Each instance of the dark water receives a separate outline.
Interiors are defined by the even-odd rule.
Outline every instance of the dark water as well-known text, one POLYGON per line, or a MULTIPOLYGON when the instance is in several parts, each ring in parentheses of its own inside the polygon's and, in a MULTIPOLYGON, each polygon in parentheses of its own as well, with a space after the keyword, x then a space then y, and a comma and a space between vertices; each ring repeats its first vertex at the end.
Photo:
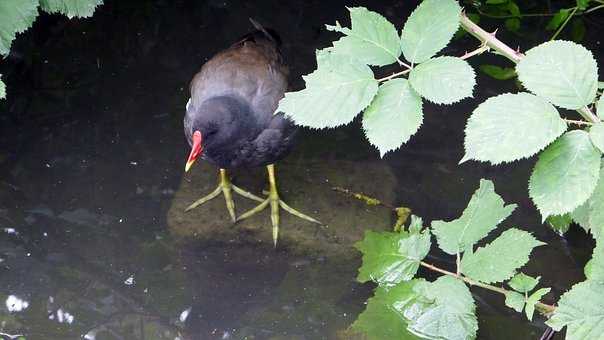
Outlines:
MULTIPOLYGON (((583 279, 582 268, 592 249, 591 239, 575 228, 564 240, 543 226, 527 194, 527 180, 534 160, 494 168, 475 163, 456 165, 462 155, 463 125, 477 102, 470 99, 452 107, 425 106, 425 123, 416 138, 381 161, 360 132, 358 122, 335 131, 303 131, 293 154, 283 162, 281 182, 285 196, 333 227, 329 230, 303 225, 294 227, 291 219, 284 218, 281 244, 276 251, 271 247, 268 215, 260 216, 244 226, 231 226, 220 202, 185 216, 182 204, 214 187, 214 170, 207 166, 198 166, 197 175, 185 176, 182 171, 187 150, 181 128, 190 79, 205 60, 250 29, 249 16, 280 31, 292 73, 292 88, 301 87, 300 76, 314 69, 314 52, 336 36, 323 30, 323 24, 346 20, 346 7, 356 3, 340 1, 281 1, 243 2, 214 0, 202 2, 170 1, 139 2, 107 1, 91 19, 67 21, 64 17, 43 15, 28 32, 19 36, 8 59, 2 62, 0 72, 8 86, 8 99, 0 104, 0 298, 0 329, 3 333, 24 335, 32 339, 347 339, 344 331, 362 310, 372 287, 353 282, 360 259, 351 246, 365 228, 385 229, 393 222, 389 213, 328 192, 333 182, 408 207, 426 220, 457 218, 481 178, 491 178, 506 201, 520 206, 505 224, 529 230, 549 246, 539 248, 524 272, 542 275, 542 284, 554 290, 544 299, 551 303, 575 282, 583 279)), ((539 318, 530 323, 504 306, 502 298, 473 289, 478 307, 481 339, 537 339, 546 328, 539 318)), ((399 27, 416 2, 383 2, 367 6, 384 14, 399 27)), ((262 170, 237 172, 235 180, 259 192, 265 183, 262 170)), ((514 82, 494 82, 480 75, 478 101, 494 94, 500 86, 514 92, 514 82)), ((457 56, 477 45, 469 38, 458 42, 446 52, 457 56)), ((585 43, 595 52, 601 51, 594 22, 585 43)), ((527 47, 543 37, 507 37, 527 47)), ((431 261, 447 267, 450 260, 435 251, 431 261)), ((488 56, 475 60, 474 65, 490 61, 502 63, 500 58, 488 56)))

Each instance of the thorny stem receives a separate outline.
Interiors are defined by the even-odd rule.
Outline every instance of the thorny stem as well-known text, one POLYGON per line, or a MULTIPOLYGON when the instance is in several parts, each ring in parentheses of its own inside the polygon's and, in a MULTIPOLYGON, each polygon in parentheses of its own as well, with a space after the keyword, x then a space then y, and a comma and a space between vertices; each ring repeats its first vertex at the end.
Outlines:
MULTIPOLYGON (((457 274, 435 266, 424 261, 420 261, 420 265, 433 271, 450 276, 463 281, 471 286, 475 286, 479 287, 495 292, 505 295, 510 292, 509 290, 499 287, 487 284, 473 280, 460 274, 457 274)), ((549 316, 555 311, 556 307, 552 305, 546 304, 538 301, 535 305, 536 309, 540 311, 543 315, 549 316)))
MULTIPOLYGON (((408 74, 412 70, 412 66, 409 65, 399 60, 399 65, 406 67, 406 69, 402 71, 398 72, 382 78, 377 79, 378 82, 382 82, 400 76, 408 74)), ((490 47, 486 43, 482 43, 480 47, 470 52, 466 52, 463 56, 459 57, 462 59, 467 59, 474 56, 478 55, 490 50, 490 47)))
POLYGON ((564 119, 564 121, 570 124, 581 125, 585 125, 590 126, 595 124, 590 122, 584 121, 574 120, 568 119, 564 119))
MULTIPOLYGON (((469 33, 492 49, 497 53, 507 58, 516 64, 521 61, 524 55, 518 51, 513 49, 503 42, 496 38, 495 34, 491 34, 480 27, 470 20, 465 13, 462 13, 460 22, 462 27, 469 33)), ((600 119, 586 106, 577 110, 581 115, 584 118, 589 122, 594 123, 600 122, 600 119)))

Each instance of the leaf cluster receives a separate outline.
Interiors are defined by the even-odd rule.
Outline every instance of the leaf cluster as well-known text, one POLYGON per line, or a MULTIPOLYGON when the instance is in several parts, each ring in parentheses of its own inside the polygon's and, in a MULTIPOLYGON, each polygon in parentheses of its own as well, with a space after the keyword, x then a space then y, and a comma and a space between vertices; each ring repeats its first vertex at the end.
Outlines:
POLYGON ((316 51, 317 70, 303 77, 307 88, 299 91, 287 93, 280 102, 277 112, 283 112, 299 125, 320 129, 331 128, 350 123, 363 110, 362 124, 364 132, 370 143, 377 147, 381 156, 398 148, 417 132, 423 121, 423 100, 439 104, 451 104, 472 96, 475 83, 475 75, 471 66, 463 58, 437 55, 451 40, 459 27, 461 8, 456 0, 425 0, 410 16, 399 34, 394 25, 381 15, 362 7, 349 8, 351 27, 344 27, 338 22, 334 25, 327 25, 327 29, 344 34, 341 38, 333 42, 332 46, 316 51), (372 67, 379 67, 394 64, 405 69, 393 75, 376 80, 372 67), (394 77, 408 75, 408 79, 394 77))
POLYGON ((523 274, 514 275, 518 269, 526 264, 533 249, 544 244, 536 239, 528 232, 515 228, 507 229, 491 242, 480 247, 474 247, 512 213, 516 205, 507 205, 495 191, 492 181, 481 180, 480 185, 460 217, 452 221, 433 221, 430 228, 423 228, 421 218, 412 216, 409 228, 400 232, 379 232, 367 231, 364 239, 355 245, 363 253, 363 263, 359 270, 358 281, 363 282, 373 281, 379 285, 375 294, 368 302, 366 309, 352 326, 354 330, 364 332, 371 339, 475 339, 478 328, 474 301, 468 285, 475 285, 501 292, 503 290, 488 284, 504 282, 512 278, 507 284, 518 291, 507 291, 506 300, 508 305, 520 312, 525 308, 528 319, 532 318, 535 306, 550 289, 540 289, 529 296, 522 296, 537 286, 539 278, 533 279, 523 274), (423 262, 431 247, 431 235, 435 236, 438 245, 441 250, 458 258, 456 272, 450 272, 423 262), (432 282, 415 278, 420 265, 444 274, 432 282))

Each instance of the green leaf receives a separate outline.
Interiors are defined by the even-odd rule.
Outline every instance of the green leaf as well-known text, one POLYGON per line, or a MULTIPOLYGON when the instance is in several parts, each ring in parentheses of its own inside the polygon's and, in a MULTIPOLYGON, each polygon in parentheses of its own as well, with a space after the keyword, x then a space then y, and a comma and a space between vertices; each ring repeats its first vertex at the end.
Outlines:
POLYGON ((604 89, 604 82, 600 82, 602 81, 598 82, 598 88, 600 89, 604 89))
POLYGON ((6 89, 5 85, 1 79, 1 75, 2 76, 0 73, 0 99, 2 99, 6 97, 6 89))
POLYGON ((604 339, 604 304, 604 284, 588 280, 574 285, 571 290, 565 293, 558 302, 558 305, 552 317, 545 323, 557 331, 560 331, 563 327, 567 326, 566 337, 567 340, 578 340, 587 339, 600 340, 604 339))
POLYGON ((329 128, 349 123, 361 111, 367 107, 377 92, 378 85, 370 68, 366 65, 358 63, 350 57, 319 50, 317 54, 318 68, 312 73, 303 77, 306 83, 306 88, 300 91, 286 93, 284 98, 280 102, 277 111, 286 113, 296 124, 314 128, 329 128))
POLYGON ((583 41, 584 38, 587 30, 583 19, 579 18, 574 18, 571 23, 571 37, 573 41, 578 43, 583 41))
POLYGON ((505 203, 501 197, 495 193, 493 183, 488 180, 481 179, 479 188, 473 195, 463 213, 459 219, 448 222, 442 221, 433 221, 431 225, 433 232, 437 239, 439 247, 448 254, 454 255, 462 252, 470 248, 477 242, 483 238, 491 231, 496 228, 499 223, 509 216, 516 207, 515 204, 504 206, 505 203))
POLYGON ((603 114, 604 116, 604 94, 602 94, 599 99, 596 105, 596 109, 598 114, 602 116, 603 114))
POLYGON ((525 297, 521 294, 516 292, 510 291, 505 294, 505 304, 509 307, 520 313, 521 313, 524 307, 525 301, 525 297))
POLYGON ((402 78, 389 80, 381 85, 376 96, 368 108, 364 111, 362 123, 365 133, 371 144, 377 147, 382 158, 386 152, 398 149, 403 143, 408 141, 411 136, 417 132, 423 120, 422 105, 422 101, 418 94, 411 88, 407 80, 402 78))
POLYGON ((496 65, 484 64, 479 67, 482 72, 497 80, 508 80, 516 77, 516 73, 514 68, 508 67, 504 68, 496 65))
POLYGON ((403 231, 399 233, 381 232, 367 231, 363 240, 355 244, 356 248, 363 253, 362 265, 359 269, 359 273, 357 279, 360 282, 374 281, 382 285, 392 285, 402 281, 406 281, 412 279, 418 270, 420 261, 427 255, 430 249, 430 234, 427 230, 422 233, 409 233, 403 231))
POLYGON ((408 287, 403 294, 392 290, 387 293, 393 294, 398 293, 398 298, 394 298, 393 308, 408 320, 408 331, 427 339, 475 339, 478 327, 472 295, 466 285, 461 281, 449 276, 442 276, 432 283, 420 281, 413 282, 413 292, 409 293, 408 287))
POLYGON ((541 288, 530 295, 526 301, 525 313, 528 319, 532 321, 532 319, 534 312, 535 308, 535 304, 545 295, 552 289, 549 288, 541 288))
POLYGON ((456 57, 444 56, 431 59, 416 66, 410 73, 409 80, 413 88, 424 98, 437 104, 451 104, 472 96, 474 87, 476 83, 475 74, 472 68, 466 61, 456 57))
MULTIPOLYGON (((404 318, 397 313, 391 306, 394 302, 392 297, 395 294, 388 294, 384 287, 378 287, 375 296, 371 298, 367 301, 367 305, 364 311, 360 314, 355 322, 351 326, 352 330, 364 333, 369 340, 396 340, 419 339, 407 330, 407 324, 404 318)), ((403 282, 400 287, 410 286, 408 282, 403 282)), ((400 286, 396 286, 390 290, 396 290, 400 286)))
POLYGON ((415 215, 411 215, 410 222, 408 228, 408 230, 410 234, 419 234, 423 228, 423 222, 422 218, 415 215))
POLYGON ((516 18, 509 18, 504 21, 505 26, 508 31, 512 32, 516 32, 520 29, 520 25, 521 25, 520 19, 516 18))
POLYGON ((41 8, 45 11, 49 13, 60 13, 67 16, 68 18, 79 17, 91 17, 95 11, 96 7, 103 4, 103 0, 40 0, 41 8))
POLYGON ((412 13, 407 20, 401 34, 401 45, 404 56, 409 61, 413 63, 421 63, 431 58, 448 44, 457 30, 459 26, 461 11, 462 10, 457 1, 453 0, 424 0, 412 13))
POLYGON ((460 162, 464 162, 470 159, 489 162, 496 165, 500 163, 513 161, 532 156, 551 143, 567 129, 566 123, 560 116, 556 108, 543 99, 528 93, 519 93, 517 94, 504 94, 490 98, 478 106, 468 121, 465 131, 465 146, 466 154, 460 162))
POLYGON ((529 180, 529 195, 541 213, 543 220, 552 215, 561 215, 572 211, 587 200, 594 191, 598 181, 600 170, 600 153, 592 144, 587 133, 581 130, 574 130, 566 133, 542 152, 529 180))
MULTIPOLYGON (((574 221, 587 231, 589 231, 597 241, 603 233, 604 227, 604 180, 598 180, 597 186, 588 200, 578 208, 573 211, 571 215, 574 221)), ((603 161, 600 171, 600 178, 604 178, 604 163, 603 161)))
POLYGON ((508 4, 507 8, 511 15, 519 17, 521 14, 519 6, 513 1, 510 1, 508 4))
POLYGON ((596 246, 593 251, 593 254, 591 259, 586 266, 586 277, 590 280, 598 282, 604 284, 604 240, 601 236, 597 241, 596 246))
POLYGON ((551 31, 558 29, 558 28, 568 17, 570 13, 570 9, 560 9, 550 20, 546 26, 546 30, 550 30, 551 31))
POLYGON ((577 8, 578 6, 580 10, 586 10, 591 0, 576 0, 577 8))
POLYGON ((487 4, 491 5, 495 5, 504 4, 508 2, 510 0, 487 0, 486 3, 487 4))
POLYGON ((366 64, 381 66, 391 64, 397 62, 401 53, 401 49, 398 34, 396 28, 388 20, 378 13, 370 11, 363 7, 349 8, 351 20, 351 29, 341 26, 337 21, 335 26, 327 25, 327 30, 336 31, 347 35, 334 43, 333 52, 351 56, 366 64))
POLYGON ((589 131, 589 135, 591 140, 594 145, 600 152, 604 152, 604 122, 599 122, 591 127, 589 131))
POLYGON ((485 247, 479 248, 474 252, 466 251, 461 262, 461 271, 467 276, 475 280, 485 283, 492 283, 501 282, 512 277, 517 269, 525 265, 528 261, 533 248, 545 244, 537 240, 534 236, 527 232, 519 229, 512 228, 505 231, 496 239, 485 247))
POLYGON ((0 2, 0 55, 7 55, 10 51, 11 45, 16 36, 16 33, 21 33, 28 29, 31 26, 38 14, 38 0, 4 0, 0 2))
POLYGON ((597 64, 591 52, 582 46, 568 41, 549 41, 529 50, 526 55, 518 64, 516 69, 520 80, 524 86, 532 92, 545 98, 555 105, 568 109, 579 109, 593 102, 596 96, 597 82, 597 64))
POLYGON ((516 291, 522 293, 527 293, 533 290, 539 282, 541 277, 534 278, 530 276, 523 273, 517 273, 508 283, 509 286, 516 291))
POLYGON ((565 234, 569 230, 572 219, 571 215, 568 213, 563 215, 556 215, 550 216, 546 219, 546 223, 555 231, 561 236, 565 234))

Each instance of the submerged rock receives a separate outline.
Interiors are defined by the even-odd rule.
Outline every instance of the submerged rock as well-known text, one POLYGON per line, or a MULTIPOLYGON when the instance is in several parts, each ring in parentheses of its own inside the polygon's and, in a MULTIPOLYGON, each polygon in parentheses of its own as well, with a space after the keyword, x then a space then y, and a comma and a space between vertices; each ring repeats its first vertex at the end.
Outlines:
MULTIPOLYGON (((287 163, 277 164, 277 179, 281 197, 292 207, 321 221, 325 225, 321 226, 301 220, 282 211, 278 247, 284 247, 291 253, 304 255, 357 257, 358 253, 352 248, 368 229, 383 230, 391 229, 396 219, 395 215, 390 209, 380 206, 371 206, 334 190, 333 187, 342 187, 371 196, 377 197, 386 202, 395 202, 396 178, 388 166, 381 162, 360 162, 332 160, 311 164, 287 163)), ((272 245, 270 217, 268 211, 264 211, 247 220, 231 224, 223 197, 219 197, 188 212, 183 211, 189 204, 213 190, 217 184, 216 176, 217 170, 206 164, 194 168, 190 175, 184 178, 176 191, 167 215, 167 223, 171 233, 175 236, 189 240, 193 238, 218 242, 258 244, 272 245)), ((235 184, 254 193, 260 193, 267 182, 263 168, 230 173, 235 184)), ((238 216, 256 203, 236 196, 235 200, 238 216)))

